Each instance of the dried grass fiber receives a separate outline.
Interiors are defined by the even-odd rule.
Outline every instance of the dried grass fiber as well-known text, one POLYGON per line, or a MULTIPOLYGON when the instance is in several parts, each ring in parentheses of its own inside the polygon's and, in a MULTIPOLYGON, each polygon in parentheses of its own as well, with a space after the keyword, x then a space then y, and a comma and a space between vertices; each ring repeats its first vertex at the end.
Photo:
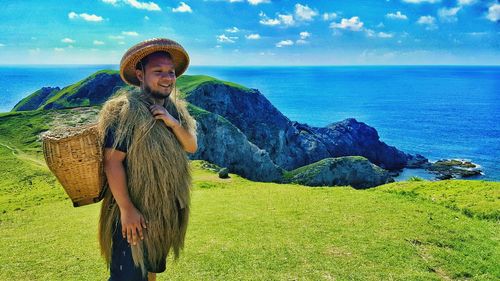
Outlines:
MULTIPOLYGON (((128 149, 126 160, 127 187, 132 203, 141 212, 148 223, 147 229, 143 229, 144 239, 131 246, 134 264, 141 269, 143 274, 147 274, 146 262, 153 267, 167 257, 172 248, 174 252, 174 259, 179 258, 179 253, 183 246, 189 218, 191 178, 191 173, 187 156, 181 145, 169 127, 165 125, 163 121, 154 119, 148 107, 153 103, 153 99, 137 89, 126 89, 116 94, 103 105, 98 117, 98 130, 103 142, 108 128, 114 127, 115 131, 115 147, 129 136, 132 145, 128 149), (145 258, 144 251, 147 251, 147 262, 145 258)), ((98 236, 102 254, 109 268, 111 257, 113 223, 120 219, 120 211, 106 182, 106 190, 101 209, 98 236)), ((196 122, 189 114, 186 108, 186 102, 178 98, 178 93, 174 90, 169 98, 165 99, 164 106, 171 115, 180 121, 182 126, 192 134, 196 134, 196 122)))

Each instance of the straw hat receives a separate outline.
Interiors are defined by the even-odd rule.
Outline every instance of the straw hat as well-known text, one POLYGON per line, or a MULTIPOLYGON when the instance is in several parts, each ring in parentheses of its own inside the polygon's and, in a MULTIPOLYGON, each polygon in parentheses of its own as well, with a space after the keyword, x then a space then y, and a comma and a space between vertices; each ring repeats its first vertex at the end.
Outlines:
POLYGON ((120 64, 120 77, 127 83, 133 85, 140 86, 140 81, 136 78, 135 68, 136 64, 143 58, 148 55, 157 51, 165 51, 171 54, 175 68, 176 77, 179 77, 187 68, 189 64, 189 56, 183 47, 178 43, 172 40, 164 38, 155 38, 153 39, 145 40, 129 48, 122 58, 120 64))

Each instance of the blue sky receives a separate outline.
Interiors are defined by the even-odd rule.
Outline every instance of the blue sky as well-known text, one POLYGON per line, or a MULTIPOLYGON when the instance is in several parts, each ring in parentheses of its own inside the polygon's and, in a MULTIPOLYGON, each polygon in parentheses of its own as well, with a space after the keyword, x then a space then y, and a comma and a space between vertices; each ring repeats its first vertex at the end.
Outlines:
POLYGON ((193 65, 354 65, 431 64, 459 64, 500 65, 500 3, 496 0, 355 0, 303 1, 273 0, 188 0, 182 1, 150 0, 44 0, 6 1, 0 0, 2 7, 0 11, 0 64, 118 64, 123 53, 132 45, 142 40, 155 37, 167 37, 179 42, 188 50, 193 65))

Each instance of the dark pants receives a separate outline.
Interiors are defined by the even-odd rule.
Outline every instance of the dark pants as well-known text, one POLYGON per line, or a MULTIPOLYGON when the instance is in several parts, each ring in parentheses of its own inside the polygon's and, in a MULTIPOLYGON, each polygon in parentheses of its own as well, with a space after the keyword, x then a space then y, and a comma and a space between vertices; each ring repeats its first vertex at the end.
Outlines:
POLYGON ((140 267, 135 267, 133 260, 130 246, 126 238, 123 238, 121 228, 121 222, 117 221, 115 224, 113 233, 112 254, 110 269, 110 277, 107 281, 147 281, 147 275, 143 277, 140 267))

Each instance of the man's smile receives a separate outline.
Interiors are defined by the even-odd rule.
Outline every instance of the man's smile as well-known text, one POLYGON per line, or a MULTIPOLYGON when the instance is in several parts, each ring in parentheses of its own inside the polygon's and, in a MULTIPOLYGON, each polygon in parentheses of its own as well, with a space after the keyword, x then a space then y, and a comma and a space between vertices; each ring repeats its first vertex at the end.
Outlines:
POLYGON ((161 88, 168 89, 170 89, 172 86, 172 84, 158 84, 161 88))

